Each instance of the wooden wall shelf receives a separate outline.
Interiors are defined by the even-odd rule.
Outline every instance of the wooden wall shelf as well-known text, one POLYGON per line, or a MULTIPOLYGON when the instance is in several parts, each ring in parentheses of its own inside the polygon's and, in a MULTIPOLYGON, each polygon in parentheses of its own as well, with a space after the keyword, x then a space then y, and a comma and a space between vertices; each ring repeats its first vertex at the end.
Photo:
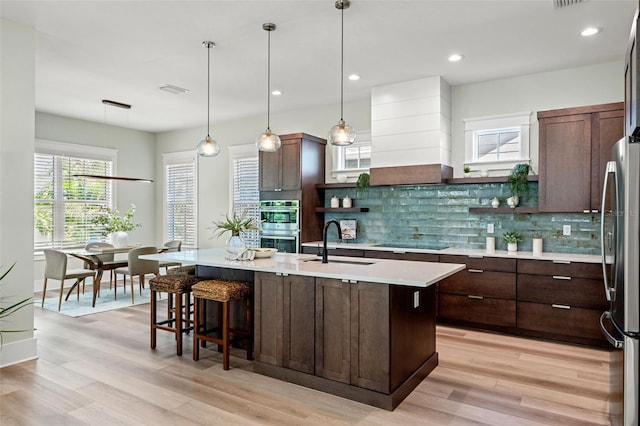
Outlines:
POLYGON ((320 189, 339 188, 356 188, 356 186, 355 182, 350 182, 352 183, 330 183, 318 184, 317 183, 316 188, 320 189))
MULTIPOLYGON (((445 183, 450 184, 465 184, 488 183, 506 183, 508 176, 497 176, 493 177, 477 177, 457 178, 447 179, 445 183)), ((528 181, 532 182, 538 182, 538 175, 532 175, 528 177, 528 181)))
POLYGON ((539 212, 538 208, 532 207, 515 207, 517 208, 503 207, 494 208, 490 207, 470 207, 469 210, 470 213, 485 213, 508 214, 536 213, 540 213, 539 212))
POLYGON ((321 207, 317 207, 315 212, 330 213, 353 213, 368 212, 369 208, 365 207, 359 208, 356 207, 352 208, 337 208, 321 207))

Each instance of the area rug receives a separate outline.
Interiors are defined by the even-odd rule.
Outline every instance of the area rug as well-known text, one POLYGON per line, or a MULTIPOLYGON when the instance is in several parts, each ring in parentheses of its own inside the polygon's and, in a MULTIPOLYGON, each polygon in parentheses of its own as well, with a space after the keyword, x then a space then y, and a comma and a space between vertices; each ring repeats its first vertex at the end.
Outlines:
MULTIPOLYGON (((77 301, 75 291, 70 295, 68 300, 64 300, 67 290, 66 288, 60 311, 58 311, 58 296, 45 298, 44 309, 72 317, 79 317, 96 313, 128 307, 135 305, 145 304, 150 302, 150 293, 148 286, 142 290, 142 295, 140 295, 137 282, 134 287, 135 293, 133 305, 131 301, 130 287, 127 287, 127 293, 125 294, 122 285, 118 286, 117 296, 117 300, 114 300, 114 292, 108 288, 102 287, 100 292, 100 296, 96 298, 96 305, 92 308, 92 291, 91 286, 87 286, 83 295, 81 292, 79 301, 77 301)), ((34 302, 36 307, 40 307, 42 300, 37 298, 34 302)))

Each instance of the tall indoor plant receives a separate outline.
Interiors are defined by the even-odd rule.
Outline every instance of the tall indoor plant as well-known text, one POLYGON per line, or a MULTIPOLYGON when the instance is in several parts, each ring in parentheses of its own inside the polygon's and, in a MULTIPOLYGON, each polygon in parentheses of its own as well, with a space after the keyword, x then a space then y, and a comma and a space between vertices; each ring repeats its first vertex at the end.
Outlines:
MULTIPOLYGON (((5 307, 5 298, 0 297, 0 322, 4 323, 5 319, 16 312, 30 304, 32 299, 31 297, 24 299, 14 303, 10 302, 5 307)), ((26 330, 6 330, 0 327, 0 349, 2 346, 4 333, 14 333, 28 331, 26 330)), ((0 282, 8 275, 15 265, 15 263, 6 271, 0 275, 0 282)), ((0 294, 4 293, 0 291, 0 294)))

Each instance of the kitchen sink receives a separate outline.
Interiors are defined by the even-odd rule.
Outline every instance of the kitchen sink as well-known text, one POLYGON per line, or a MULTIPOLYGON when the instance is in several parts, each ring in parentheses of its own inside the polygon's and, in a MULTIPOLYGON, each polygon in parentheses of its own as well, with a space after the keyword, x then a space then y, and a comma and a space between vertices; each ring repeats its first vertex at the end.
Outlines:
MULTIPOLYGON (((349 260, 336 259, 332 259, 327 263, 355 264, 353 265, 370 265, 376 263, 376 262, 369 261, 349 260)), ((320 262, 323 260, 319 258, 315 258, 313 259, 308 259, 302 261, 304 262, 320 262)))

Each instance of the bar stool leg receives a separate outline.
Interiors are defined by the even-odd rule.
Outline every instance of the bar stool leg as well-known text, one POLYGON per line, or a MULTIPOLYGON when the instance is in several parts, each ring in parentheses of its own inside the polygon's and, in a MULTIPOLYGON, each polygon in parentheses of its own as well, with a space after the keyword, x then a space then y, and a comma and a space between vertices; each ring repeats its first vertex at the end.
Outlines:
POLYGON ((174 297, 176 300, 174 312, 174 318, 175 320, 174 324, 176 331, 177 355, 182 357, 182 295, 178 293, 174 293, 168 297, 174 297))
POLYGON ((247 342, 247 355, 246 360, 253 360, 253 344, 252 321, 252 301, 251 297, 246 297, 246 331, 248 335, 247 342))
POLYGON ((151 290, 150 295, 150 311, 151 319, 150 317, 151 328, 150 333, 151 337, 150 344, 151 349, 156 349, 156 331, 157 333, 156 326, 157 319, 156 306, 157 308, 156 299, 156 291, 151 290))
POLYGON ((196 297, 194 299, 194 316, 193 339, 193 360, 198 362, 199 358, 199 337, 200 319, 201 321, 200 314, 200 303, 201 299, 196 297))
POLYGON ((229 370, 229 307, 229 301, 223 301, 222 304, 222 318, 223 316, 222 323, 223 361, 223 370, 229 370))
MULTIPOLYGON (((217 328, 216 332, 218 339, 223 340, 224 320, 223 315, 224 304, 225 302, 216 302, 217 306, 217 328)), ((218 344, 217 349, 219 353, 224 353, 224 349, 222 344, 218 344)))

